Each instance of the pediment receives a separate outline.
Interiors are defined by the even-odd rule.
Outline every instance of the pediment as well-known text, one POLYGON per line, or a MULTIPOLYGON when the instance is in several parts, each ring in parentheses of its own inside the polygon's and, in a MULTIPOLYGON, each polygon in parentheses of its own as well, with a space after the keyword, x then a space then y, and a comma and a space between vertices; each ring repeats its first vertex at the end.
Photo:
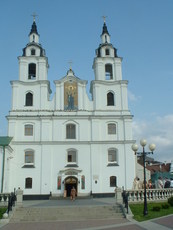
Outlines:
POLYGON ((65 168, 67 169, 63 169, 58 172, 65 175, 70 175, 70 176, 74 175, 78 175, 78 172, 79 174, 82 170, 81 169, 71 168, 65 168))

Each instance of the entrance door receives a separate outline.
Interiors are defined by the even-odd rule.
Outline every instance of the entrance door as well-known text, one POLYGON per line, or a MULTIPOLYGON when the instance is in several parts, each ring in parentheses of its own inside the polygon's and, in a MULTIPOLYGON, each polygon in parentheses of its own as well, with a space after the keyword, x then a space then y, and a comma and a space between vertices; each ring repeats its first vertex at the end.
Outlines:
POLYGON ((69 177, 65 179, 65 189, 67 192, 67 197, 70 197, 72 187, 73 189, 73 186, 76 190, 77 192, 77 178, 73 177, 69 177))

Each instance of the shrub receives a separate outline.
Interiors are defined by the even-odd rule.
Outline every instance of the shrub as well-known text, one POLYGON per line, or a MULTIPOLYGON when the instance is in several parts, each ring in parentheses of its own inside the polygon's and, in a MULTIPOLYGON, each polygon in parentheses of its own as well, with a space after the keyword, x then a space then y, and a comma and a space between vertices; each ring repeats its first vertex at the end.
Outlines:
POLYGON ((5 207, 0 207, 0 220, 2 218, 4 213, 6 212, 7 208, 5 207))
POLYGON ((169 208, 169 204, 168 203, 164 203, 163 205, 162 203, 162 209, 168 209, 169 208))
POLYGON ((153 209, 153 211, 155 211, 159 212, 161 208, 160 206, 154 206, 153 209))
POLYGON ((173 196, 168 199, 168 203, 172 206, 173 206, 173 196))

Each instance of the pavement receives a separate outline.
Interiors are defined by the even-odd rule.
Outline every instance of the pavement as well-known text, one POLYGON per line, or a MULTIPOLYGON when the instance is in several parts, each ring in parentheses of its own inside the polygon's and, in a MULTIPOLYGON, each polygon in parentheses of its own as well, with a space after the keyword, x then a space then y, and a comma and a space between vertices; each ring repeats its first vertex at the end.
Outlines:
MULTIPOLYGON (((131 216, 127 216, 127 218, 113 219, 101 219, 69 221, 57 221, 43 222, 45 221, 37 222, 28 222, 10 223, 9 219, 0 221, 0 229, 3 230, 61 230, 101 230, 105 229, 112 230, 140 230, 145 229, 150 230, 164 230, 173 229, 173 214, 171 215, 154 219, 148 221, 138 222, 134 220, 131 216)), ((104 204, 111 205, 115 203, 115 198, 100 198, 96 199, 78 199, 73 202, 67 199, 63 200, 59 200, 29 201, 23 201, 23 207, 44 207, 42 208, 57 206, 73 206, 75 211, 75 206, 96 205, 102 205, 104 204)))

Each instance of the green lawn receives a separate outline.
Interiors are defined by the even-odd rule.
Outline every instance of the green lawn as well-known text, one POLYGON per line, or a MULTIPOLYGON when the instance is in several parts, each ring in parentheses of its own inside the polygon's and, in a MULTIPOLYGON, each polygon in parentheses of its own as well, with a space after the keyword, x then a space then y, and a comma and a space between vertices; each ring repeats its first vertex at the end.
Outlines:
POLYGON ((148 215, 144 216, 143 213, 144 205, 143 203, 139 204, 129 204, 131 210, 134 216, 134 219, 138 221, 142 221, 151 219, 159 217, 164 216, 171 214, 173 214, 173 206, 169 206, 169 208, 167 209, 162 208, 162 205, 166 203, 161 202, 163 203, 149 203, 147 204, 148 210, 148 215), (160 211, 153 211, 153 207, 157 207, 155 206, 159 207, 158 206, 160 207, 160 211))
POLYGON ((3 214, 6 212, 7 208, 8 207, 0 207, 0 219, 2 219, 3 214))

